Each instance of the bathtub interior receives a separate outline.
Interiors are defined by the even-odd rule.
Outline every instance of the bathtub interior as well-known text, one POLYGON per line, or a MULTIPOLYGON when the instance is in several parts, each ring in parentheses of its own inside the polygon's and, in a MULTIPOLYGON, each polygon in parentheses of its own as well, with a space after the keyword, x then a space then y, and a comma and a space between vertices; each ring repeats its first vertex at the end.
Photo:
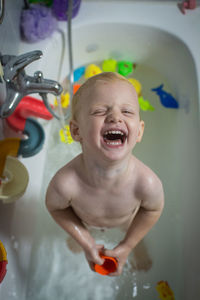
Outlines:
MULTIPOLYGON (((188 268, 184 260, 187 249, 185 238, 185 233, 188 229, 187 222, 192 215, 191 205, 188 205, 188 198, 193 203, 197 202, 198 174, 199 166, 197 161, 199 145, 198 128, 198 93, 197 78, 194 61, 189 49, 186 44, 176 36, 157 28, 127 24, 104 24, 75 26, 73 33, 74 68, 94 62, 98 62, 111 57, 118 60, 124 59, 136 62, 137 66, 135 76, 143 85, 143 96, 150 101, 155 108, 155 112, 141 112, 141 117, 145 122, 145 133, 142 142, 134 149, 134 154, 156 172, 163 182, 165 192, 166 204, 162 217, 146 238, 146 244, 153 263, 152 268, 147 272, 133 271, 128 263, 123 274, 118 278, 109 278, 98 275, 90 271, 83 254, 72 254, 66 247, 66 234, 58 227, 47 213, 44 203, 45 192, 50 179, 61 166, 82 151, 77 143, 67 145, 60 142, 58 133, 60 125, 56 120, 52 121, 48 144, 40 201, 37 205, 37 222, 33 236, 33 245, 30 265, 28 275, 27 299, 31 300, 60 299, 133 299, 158 299, 155 287, 157 282, 161 280, 168 281, 177 299, 184 299, 184 274, 188 268), (180 105, 180 109, 168 109, 162 106, 158 97, 150 89, 159 85, 164 82, 165 89, 177 99, 180 105)), ((56 33, 44 52, 44 56, 41 62, 41 68, 46 76, 61 81, 66 77, 69 68, 67 49, 62 34, 56 33), (64 60, 58 62, 60 56, 64 60)), ((97 233, 96 240, 104 243, 106 247, 113 247, 123 236, 116 230, 111 230, 107 233, 97 233)))

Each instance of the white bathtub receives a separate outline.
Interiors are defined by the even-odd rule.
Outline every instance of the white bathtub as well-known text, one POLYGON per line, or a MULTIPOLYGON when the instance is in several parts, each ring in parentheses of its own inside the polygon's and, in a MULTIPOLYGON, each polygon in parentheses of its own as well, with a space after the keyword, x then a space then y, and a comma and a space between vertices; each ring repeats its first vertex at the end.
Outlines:
MULTIPOLYGON (((181 14, 175 3, 164 1, 167 3, 130 1, 112 2, 82 2, 79 16, 73 20, 73 34, 74 68, 80 66, 112 57, 118 60, 126 59, 136 62, 138 66, 137 74, 143 86, 143 93, 155 108, 155 112, 142 112, 141 115, 146 124, 145 132, 142 143, 136 147, 135 155, 152 168, 162 179, 165 192, 166 204, 162 217, 146 238, 146 243, 153 262, 152 268, 147 272, 132 272, 127 265, 124 274, 117 278, 106 278, 90 271, 82 254, 75 256, 68 251, 65 245, 65 234, 50 217, 44 206, 44 195, 48 182, 58 168, 78 153, 79 147, 75 144, 69 145, 59 144, 58 129, 59 124, 55 121, 49 123, 41 122, 44 126, 46 134, 46 141, 43 150, 34 157, 21 160, 29 170, 30 182, 25 195, 14 204, 0 204, 0 238, 7 250, 8 260, 7 274, 0 287, 0 300, 18 299, 22 300, 107 299, 159 299, 156 289, 157 282, 162 280, 167 281, 173 291, 176 300, 200 300, 200 264, 199 255, 200 251, 199 232, 199 174, 200 170, 199 149, 200 142, 199 125, 200 79, 200 7, 193 11, 187 11, 186 15, 181 14), (165 82, 165 89, 179 101, 180 108, 176 110, 163 107, 158 98, 150 89, 165 82)), ((59 75, 62 80, 68 73, 68 58, 66 41, 61 76, 59 70, 63 48, 62 34, 56 32, 52 38, 36 44, 28 45, 22 42, 20 53, 40 48, 44 54, 43 58, 29 67, 27 72, 31 73, 39 69, 43 71, 45 77, 58 80, 59 75)), ((59 28, 66 33, 66 23, 62 23, 59 28)))

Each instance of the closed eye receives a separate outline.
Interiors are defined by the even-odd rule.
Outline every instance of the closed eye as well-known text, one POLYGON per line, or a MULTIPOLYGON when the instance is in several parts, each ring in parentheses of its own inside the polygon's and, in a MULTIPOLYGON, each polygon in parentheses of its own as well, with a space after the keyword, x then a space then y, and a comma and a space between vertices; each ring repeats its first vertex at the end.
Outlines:
POLYGON ((102 116, 106 114, 106 110, 104 109, 97 109, 99 110, 92 111, 91 114, 92 115, 102 116))
POLYGON ((126 115, 134 115, 134 112, 133 111, 124 109, 123 111, 122 109, 122 113, 126 115))

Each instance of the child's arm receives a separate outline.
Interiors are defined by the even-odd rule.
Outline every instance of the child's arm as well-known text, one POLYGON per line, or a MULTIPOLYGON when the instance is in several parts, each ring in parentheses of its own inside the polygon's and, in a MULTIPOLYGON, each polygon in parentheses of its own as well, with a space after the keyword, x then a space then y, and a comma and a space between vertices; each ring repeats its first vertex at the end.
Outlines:
POLYGON ((70 200, 66 202, 66 192, 65 195, 65 201, 62 196, 62 191, 58 191, 56 188, 56 185, 53 180, 50 184, 47 191, 46 196, 46 206, 49 212, 58 225, 59 225, 68 233, 74 238, 83 249, 85 253, 86 257, 91 268, 93 267, 93 263, 102 264, 103 262, 99 255, 99 250, 103 249, 103 246, 95 244, 95 241, 87 229, 81 221, 79 217, 75 214, 70 204, 70 200))
POLYGON ((112 250, 104 250, 105 255, 116 257, 118 261, 118 270, 114 273, 111 274, 111 276, 115 276, 121 274, 122 270, 127 258, 130 253, 135 247, 144 237, 154 225, 158 220, 162 212, 164 205, 164 195, 162 185, 160 181, 158 181, 155 189, 151 189, 146 197, 142 202, 139 210, 137 214, 133 220, 123 240, 112 250))

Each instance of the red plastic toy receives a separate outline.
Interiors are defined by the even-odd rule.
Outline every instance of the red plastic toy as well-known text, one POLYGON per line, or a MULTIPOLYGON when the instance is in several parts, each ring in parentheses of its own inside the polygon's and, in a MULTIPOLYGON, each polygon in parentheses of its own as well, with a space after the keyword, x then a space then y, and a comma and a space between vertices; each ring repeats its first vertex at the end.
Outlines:
POLYGON ((25 127, 26 121, 27 118, 31 116, 36 117, 42 118, 48 120, 52 119, 53 117, 47 109, 42 101, 30 96, 27 96, 23 98, 22 99, 15 110, 13 114, 6 119, 9 125, 14 129, 18 131, 22 131, 23 132, 25 127))
POLYGON ((114 257, 104 256, 106 255, 101 255, 101 259, 102 258, 104 259, 104 263, 101 265, 95 264, 94 266, 94 270, 98 273, 102 275, 107 275, 116 271, 118 265, 117 261, 114 257))

